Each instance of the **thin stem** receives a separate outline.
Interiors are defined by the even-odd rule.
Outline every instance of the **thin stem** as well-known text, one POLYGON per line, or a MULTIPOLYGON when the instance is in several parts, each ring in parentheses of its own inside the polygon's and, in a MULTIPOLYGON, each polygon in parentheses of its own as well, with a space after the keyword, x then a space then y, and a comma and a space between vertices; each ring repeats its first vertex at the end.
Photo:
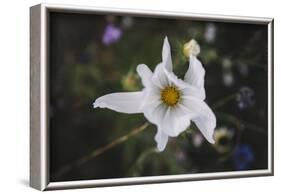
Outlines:
POLYGON ((264 129, 256 125, 240 119, 230 114, 222 112, 218 112, 215 114, 223 120, 226 120, 236 125, 238 129, 239 128, 243 129, 245 128, 261 133, 267 133, 263 130, 264 129))
POLYGON ((54 178, 56 179, 67 173, 73 169, 79 166, 102 154, 120 144, 126 141, 131 137, 135 136, 141 132, 149 126, 149 122, 146 122, 142 125, 134 129, 127 134, 120 137, 107 144, 104 146, 94 150, 88 154, 77 160, 73 162, 62 167, 58 172, 54 174, 54 178))
POLYGON ((230 95, 220 100, 214 104, 213 103, 212 108, 216 109, 222 107, 223 106, 232 100, 236 98, 237 95, 235 94, 237 93, 230 95))

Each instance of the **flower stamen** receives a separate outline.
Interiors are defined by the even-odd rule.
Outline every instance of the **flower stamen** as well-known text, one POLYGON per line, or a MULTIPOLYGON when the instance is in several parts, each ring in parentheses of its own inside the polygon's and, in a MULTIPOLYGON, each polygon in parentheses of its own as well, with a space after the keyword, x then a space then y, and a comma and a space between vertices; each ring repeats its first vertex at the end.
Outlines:
POLYGON ((180 92, 177 87, 173 86, 169 86, 165 88, 161 91, 161 99, 166 105, 170 106, 174 106, 179 102, 180 96, 180 92))

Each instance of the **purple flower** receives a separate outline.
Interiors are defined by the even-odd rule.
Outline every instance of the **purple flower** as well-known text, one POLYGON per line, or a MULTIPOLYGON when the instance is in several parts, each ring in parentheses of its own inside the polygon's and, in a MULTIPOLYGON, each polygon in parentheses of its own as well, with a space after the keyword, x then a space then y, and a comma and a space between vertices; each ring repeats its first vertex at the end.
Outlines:
POLYGON ((237 103, 239 108, 242 110, 252 107, 255 103, 255 93, 251 88, 244 86, 246 87, 242 87, 239 91, 239 92, 236 97, 237 103))
POLYGON ((254 156, 251 147, 248 145, 240 145, 234 150, 233 155, 233 160, 234 166, 236 170, 245 170, 249 169, 250 166, 254 160, 254 156))
POLYGON ((117 27, 112 25, 113 24, 108 24, 105 28, 105 30, 103 36, 102 41, 104 45, 108 46, 114 43, 118 42, 118 41, 121 37, 122 36, 122 32, 120 28, 117 27))

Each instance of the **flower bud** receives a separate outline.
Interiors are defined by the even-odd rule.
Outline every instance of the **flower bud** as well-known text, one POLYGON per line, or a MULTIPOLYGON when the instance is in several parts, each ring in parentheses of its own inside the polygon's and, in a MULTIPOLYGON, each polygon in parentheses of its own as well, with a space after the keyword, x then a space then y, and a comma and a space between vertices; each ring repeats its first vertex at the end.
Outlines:
POLYGON ((138 89, 138 79, 136 74, 135 74, 130 71, 126 74, 128 75, 126 75, 122 78, 121 83, 124 89, 129 91, 133 91, 138 89))
POLYGON ((183 53, 185 57, 189 58, 191 55, 196 56, 200 53, 200 47, 198 43, 193 39, 188 42, 184 44, 183 49, 183 53))

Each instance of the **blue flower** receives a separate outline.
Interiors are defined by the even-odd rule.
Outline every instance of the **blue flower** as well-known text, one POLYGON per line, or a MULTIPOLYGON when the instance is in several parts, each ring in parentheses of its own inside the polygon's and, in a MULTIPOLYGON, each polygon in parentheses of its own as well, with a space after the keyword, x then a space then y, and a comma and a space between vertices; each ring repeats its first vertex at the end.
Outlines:
POLYGON ((254 160, 254 156, 251 147, 248 145, 240 145, 234 150, 233 155, 233 160, 234 166, 236 170, 245 170, 249 169, 250 166, 254 160))
POLYGON ((255 92, 250 88, 245 86, 243 87, 239 90, 239 92, 236 97, 238 107, 242 110, 244 110, 253 106, 254 106, 255 102, 255 92))
POLYGON ((103 36, 102 41, 104 45, 108 46, 114 43, 118 42, 122 35, 122 31, 121 28, 115 26, 110 23, 105 27, 105 30, 103 36))

